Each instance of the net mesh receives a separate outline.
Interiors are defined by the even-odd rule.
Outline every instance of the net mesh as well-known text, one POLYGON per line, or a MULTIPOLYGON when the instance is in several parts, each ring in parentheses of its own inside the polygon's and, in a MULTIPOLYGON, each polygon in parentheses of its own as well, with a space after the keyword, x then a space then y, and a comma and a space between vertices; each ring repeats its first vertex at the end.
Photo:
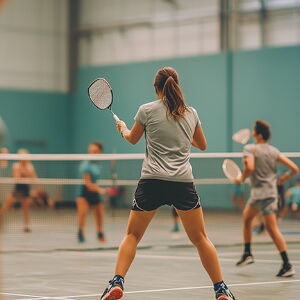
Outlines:
MULTIPOLYGON (((77 247, 76 238, 77 227, 76 202, 80 188, 83 183, 78 170, 81 162, 87 160, 96 160, 101 167, 101 178, 98 182, 99 185, 107 188, 107 194, 103 196, 106 209, 105 231, 109 232, 111 237, 107 246, 116 246, 121 239, 127 223, 127 218, 142 166, 144 154, 88 155, 28 155, 8 154, 0 156, 0 203, 3 204, 14 191, 16 184, 29 184, 32 203, 30 210, 32 231, 33 229, 32 239, 18 239, 17 244, 15 237, 22 234, 23 222, 20 203, 16 203, 5 216, 3 229, 5 234, 4 250, 9 251, 24 249, 45 249, 77 247), (13 163, 23 159, 30 160, 34 166, 38 177, 34 179, 28 178, 18 179, 12 178, 11 169, 13 163), (47 234, 47 241, 44 240, 43 234, 47 234)), ((201 203, 204 209, 230 210, 234 208, 231 198, 235 186, 225 177, 222 168, 224 159, 230 158, 242 169, 242 153, 224 153, 208 154, 192 154, 190 161, 193 168, 196 188, 201 198, 201 203)), ((166 238, 163 234, 145 241, 150 244, 164 243, 166 238)), ((91 235, 95 233, 93 217, 87 217, 91 235)), ((296 153, 288 155, 300 166, 300 154, 296 153)), ((170 210, 167 206, 161 209, 168 215, 163 222, 170 222, 170 210)), ((249 194, 249 185, 244 183, 244 190, 247 198, 249 194)), ((89 247, 100 247, 95 243, 85 245, 89 247)), ((295 179, 287 184, 287 188, 293 184, 295 179)), ((279 172, 284 172, 285 168, 280 168, 279 172)))
POLYGON ((111 88, 107 81, 104 79, 98 79, 93 82, 89 88, 89 92, 90 98, 95 105, 99 108, 102 109, 106 109, 111 105, 112 101, 112 95, 111 88))

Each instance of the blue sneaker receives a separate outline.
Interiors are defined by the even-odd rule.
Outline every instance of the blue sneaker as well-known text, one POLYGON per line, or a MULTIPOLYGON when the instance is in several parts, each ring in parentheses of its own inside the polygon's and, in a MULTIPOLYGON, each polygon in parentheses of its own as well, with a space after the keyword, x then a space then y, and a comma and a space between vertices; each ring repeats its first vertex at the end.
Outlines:
POLYGON ((236 300, 235 298, 228 288, 225 284, 222 284, 220 288, 215 292, 216 294, 216 299, 219 300, 236 300))
POLYGON ((108 286, 105 290, 101 297, 101 300, 117 300, 122 298, 124 294, 123 289, 124 291, 124 278, 116 275, 113 279, 109 281, 109 285, 108 286))

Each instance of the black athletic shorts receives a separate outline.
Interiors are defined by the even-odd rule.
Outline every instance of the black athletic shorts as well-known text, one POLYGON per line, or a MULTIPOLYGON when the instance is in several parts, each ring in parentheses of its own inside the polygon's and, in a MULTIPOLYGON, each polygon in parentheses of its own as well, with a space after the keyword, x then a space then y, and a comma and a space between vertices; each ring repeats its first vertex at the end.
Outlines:
POLYGON ((200 207, 200 200, 197 193, 193 182, 175 182, 162 180, 152 179, 141 179, 138 184, 135 194, 135 196, 132 207, 132 210, 139 211, 151 211, 156 209, 164 205, 172 205, 176 208, 180 210, 188 210, 195 209, 200 207))
POLYGON ((16 184, 15 187, 13 194, 13 196, 17 197, 17 198, 19 197, 26 198, 30 196, 30 185, 26 184, 16 184))
POLYGON ((100 194, 99 196, 99 193, 91 191, 90 191, 85 187, 87 186, 82 186, 81 189, 80 193, 80 197, 82 197, 86 199, 86 200, 91 206, 96 205, 103 203, 103 199, 102 198, 100 194))

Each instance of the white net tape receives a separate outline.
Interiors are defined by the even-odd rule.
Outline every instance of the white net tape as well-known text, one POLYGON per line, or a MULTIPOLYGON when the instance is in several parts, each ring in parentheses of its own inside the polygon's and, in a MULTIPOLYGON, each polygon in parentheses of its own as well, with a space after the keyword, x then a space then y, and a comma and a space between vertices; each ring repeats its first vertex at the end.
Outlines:
MULTIPOLYGON (((145 154, 137 153, 131 154, 0 154, 0 160, 20 160, 43 161, 71 161, 92 160, 107 161, 130 160, 141 160, 145 158, 145 154)), ((231 153, 192 153, 189 158, 242 158, 244 154, 235 152, 231 153)), ((300 158, 300 152, 287 152, 281 154, 291 158, 300 158)))

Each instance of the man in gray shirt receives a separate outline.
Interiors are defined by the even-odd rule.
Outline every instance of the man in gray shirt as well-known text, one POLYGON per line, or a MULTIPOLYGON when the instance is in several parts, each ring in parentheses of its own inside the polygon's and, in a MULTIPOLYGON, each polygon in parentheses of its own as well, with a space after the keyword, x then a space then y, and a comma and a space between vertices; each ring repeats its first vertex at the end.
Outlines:
POLYGON ((281 154, 279 150, 269 144, 271 134, 270 127, 266 122, 260 121, 256 121, 253 132, 253 136, 255 140, 255 144, 245 145, 243 154, 245 166, 241 177, 236 180, 237 185, 241 183, 248 177, 250 177, 251 185, 251 195, 243 214, 244 252, 242 258, 238 261, 237 266, 241 266, 255 263, 251 252, 252 232, 252 221, 260 212, 263 216, 265 225, 268 232, 280 253, 281 257, 283 261, 283 265, 277 275, 279 277, 289 277, 294 275, 295 271, 288 259, 286 243, 279 229, 276 217, 277 203, 277 162, 280 162, 292 171, 285 174, 279 178, 279 183, 282 184, 288 180, 298 172, 298 167, 289 159, 281 154))

